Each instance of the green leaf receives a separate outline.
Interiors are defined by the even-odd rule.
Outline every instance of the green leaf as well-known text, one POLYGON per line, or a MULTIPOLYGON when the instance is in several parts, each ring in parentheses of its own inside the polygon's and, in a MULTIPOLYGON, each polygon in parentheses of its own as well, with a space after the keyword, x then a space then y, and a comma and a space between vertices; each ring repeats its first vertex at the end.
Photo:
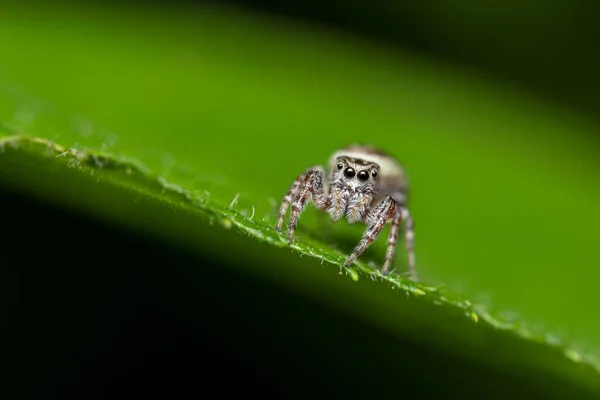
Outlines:
MULTIPOLYGON (((572 222, 540 199, 549 198, 583 216, 591 233, 600 217, 591 201, 599 189, 577 185, 569 178, 574 174, 590 177, 598 163, 586 135, 595 125, 492 86, 443 68, 353 40, 341 43, 334 36, 284 27, 280 21, 271 21, 213 9, 198 13, 167 10, 64 8, 59 15, 41 6, 35 10, 12 5, 0 21, 0 37, 15 38, 0 54, 0 117, 3 133, 0 144, 1 183, 142 235, 149 235, 206 257, 214 262, 333 308, 336 312, 392 336, 376 354, 419 365, 419 351, 403 356, 403 340, 428 349, 431 363, 460 359, 457 371, 484 371, 467 384, 480 389, 495 379, 498 388, 558 395, 600 394, 599 364, 592 351, 584 352, 559 340, 546 329, 533 329, 521 322, 508 321, 430 281, 453 281, 452 290, 460 285, 453 272, 480 284, 499 298, 511 298, 523 313, 540 305, 552 310, 554 303, 539 287, 567 288, 573 284, 561 276, 540 280, 548 261, 562 266, 567 254, 540 252, 539 242, 555 244, 555 232, 529 239, 524 247, 514 243, 537 226, 548 227, 572 222), (417 222, 418 262, 423 282, 412 283, 399 273, 382 276, 377 269, 386 245, 382 239, 349 271, 342 267, 347 251, 360 234, 360 228, 336 224, 326 236, 314 209, 302 216, 297 242, 290 247, 273 229, 277 203, 295 176, 309 165, 323 163, 335 147, 366 140, 402 157, 409 169, 414 195, 410 205, 417 222), (567 159, 586 159, 590 163, 565 171, 553 159, 558 148, 567 159), (520 218, 526 233, 514 232, 515 218, 520 218), (562 179, 558 193, 549 178, 562 179), (492 273, 502 268, 513 280, 492 273), (510 210, 499 207, 518 199, 510 210), (55 29, 55 21, 65 21, 63 29, 55 29), (522 273, 526 261, 531 273, 522 273)), ((572 320, 541 312, 537 316, 549 325, 582 318, 574 310, 588 299, 570 291, 572 320)), ((595 261, 579 238, 561 238, 559 243, 580 250, 582 272, 595 261)), ((343 340, 348 355, 367 343, 343 340)), ((405 254, 400 250, 396 260, 397 273, 405 270, 405 254)), ((415 380, 425 379, 427 367, 415 367, 415 380)), ((312 336, 332 346, 340 338, 312 336)), ((592 338, 597 325, 580 330, 592 338)), ((444 371, 437 370, 430 377, 444 381, 444 371)), ((324 332, 334 323, 322 320, 324 332)))

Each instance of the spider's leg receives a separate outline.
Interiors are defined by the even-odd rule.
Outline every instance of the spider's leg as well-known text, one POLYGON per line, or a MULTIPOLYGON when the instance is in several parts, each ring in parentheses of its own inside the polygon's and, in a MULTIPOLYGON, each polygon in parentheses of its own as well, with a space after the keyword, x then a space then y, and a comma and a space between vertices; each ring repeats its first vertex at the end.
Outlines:
POLYGON ((403 217, 406 222, 405 235, 405 243, 408 256, 408 265, 411 276, 414 281, 418 280, 415 265, 414 239, 414 221, 412 217, 406 208, 402 208, 403 217))
POLYGON ((349 267, 369 246, 377 237, 389 219, 394 215, 396 208, 396 201, 390 196, 386 196, 377 206, 370 211, 367 218, 368 226, 363 235, 362 239, 355 248, 353 252, 346 260, 344 264, 345 267, 349 267))
POLYGON ((396 207, 395 211, 392 218, 390 231, 388 237, 388 241, 386 255, 384 263, 380 273, 386 274, 389 269, 395 253, 396 246, 399 228, 403 218, 402 208, 396 207))
POLYGON ((279 215, 275 228, 276 231, 280 231, 288 208, 292 201, 297 195, 304 180, 306 176, 306 173, 303 173, 297 177, 289 190, 286 194, 282 201, 280 208, 279 215))
POLYGON ((302 180, 296 193, 292 200, 290 220, 288 224, 288 241, 291 243, 294 239, 294 232, 301 213, 307 205, 309 199, 311 198, 316 207, 322 210, 326 208, 327 198, 323 188, 324 173, 322 167, 314 167, 304 174, 304 179, 302 180))

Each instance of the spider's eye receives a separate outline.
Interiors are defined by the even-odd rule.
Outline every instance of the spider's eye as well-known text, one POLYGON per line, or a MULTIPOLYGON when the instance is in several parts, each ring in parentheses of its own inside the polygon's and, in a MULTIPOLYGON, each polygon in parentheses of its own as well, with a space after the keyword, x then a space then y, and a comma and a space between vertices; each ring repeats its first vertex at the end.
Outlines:
POLYGON ((340 170, 343 168, 343 164, 342 163, 338 163, 337 165, 337 169, 340 170))
POLYGON ((347 168, 346 168, 344 172, 344 176, 349 179, 352 179, 356 174, 355 170, 353 168, 349 167, 347 168))
POLYGON ((371 176, 372 174, 373 178, 377 177, 378 174, 377 171, 373 170, 375 171, 372 171, 371 176))
POLYGON ((358 174, 357 176, 359 180, 363 182, 367 181, 369 177, 369 173, 367 171, 363 170, 361 170, 358 174))

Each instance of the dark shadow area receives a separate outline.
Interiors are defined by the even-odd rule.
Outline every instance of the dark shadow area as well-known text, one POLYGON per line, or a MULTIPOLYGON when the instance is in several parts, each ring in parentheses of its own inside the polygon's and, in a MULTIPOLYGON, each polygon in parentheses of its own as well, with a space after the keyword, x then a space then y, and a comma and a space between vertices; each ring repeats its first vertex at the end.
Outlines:
POLYGON ((436 348, 395 336, 308 299, 263 281, 155 241, 143 239, 36 201, 3 188, 0 195, 0 208, 5 211, 2 218, 2 287, 9 324, 4 328, 6 352, 0 367, 9 372, 1 388, 0 398, 162 398, 201 397, 216 393, 223 397, 236 394, 302 398, 315 395, 339 398, 379 398, 409 395, 413 398, 482 398, 507 398, 516 392, 533 398, 560 398, 566 387, 522 373, 510 374, 454 357, 436 348))

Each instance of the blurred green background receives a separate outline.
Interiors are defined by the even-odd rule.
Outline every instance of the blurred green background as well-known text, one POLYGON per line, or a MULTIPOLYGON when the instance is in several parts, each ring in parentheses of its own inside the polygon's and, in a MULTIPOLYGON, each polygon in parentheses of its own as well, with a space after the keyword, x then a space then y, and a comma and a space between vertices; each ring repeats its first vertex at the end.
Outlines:
MULTIPOLYGON (((397 156, 407 166, 412 188, 410 207, 416 221, 417 267, 422 280, 468 297, 498 315, 525 321, 531 329, 563 340, 586 353, 600 355, 600 311, 597 306, 596 283, 600 278, 600 256, 596 250, 600 209, 598 121, 594 117, 598 84, 594 72, 586 75, 593 63, 584 39, 578 49, 554 40, 571 27, 587 27, 575 17, 590 18, 586 8, 574 9, 579 3, 551 2, 551 9, 526 12, 513 3, 471 18, 479 23, 470 26, 452 10, 441 13, 442 2, 423 3, 411 13, 397 11, 430 37, 396 46, 380 38, 387 33, 366 30, 372 39, 315 23, 308 24, 221 6, 149 3, 90 4, 3 2, 0 17, 0 120, 15 130, 50 139, 62 145, 101 150, 138 160, 169 181, 189 190, 210 192, 210 197, 226 206, 239 194, 237 209, 270 226, 275 222, 275 207, 297 174, 310 165, 323 164, 336 148, 354 142, 369 142, 397 156), (537 26, 544 34, 534 39, 517 30, 503 40, 500 32, 508 26, 537 26), (453 60, 479 60, 474 69, 443 61, 444 51, 432 52, 446 42, 446 52, 456 47, 453 60), (542 44, 562 63, 531 55, 542 44), (409 48, 427 42, 421 53, 409 48), (563 70, 559 80, 550 72, 563 70)), ((359 23, 367 14, 386 27, 395 24, 391 15, 357 2, 351 11, 359 23)), ((301 223, 304 235, 319 235, 315 211, 309 210, 301 223)), ((380 240, 368 255, 381 264, 386 240, 380 240)), ((349 229, 333 226, 333 234, 359 238, 361 228, 349 229)), ((406 268, 402 250, 395 264, 398 271, 406 268)))

